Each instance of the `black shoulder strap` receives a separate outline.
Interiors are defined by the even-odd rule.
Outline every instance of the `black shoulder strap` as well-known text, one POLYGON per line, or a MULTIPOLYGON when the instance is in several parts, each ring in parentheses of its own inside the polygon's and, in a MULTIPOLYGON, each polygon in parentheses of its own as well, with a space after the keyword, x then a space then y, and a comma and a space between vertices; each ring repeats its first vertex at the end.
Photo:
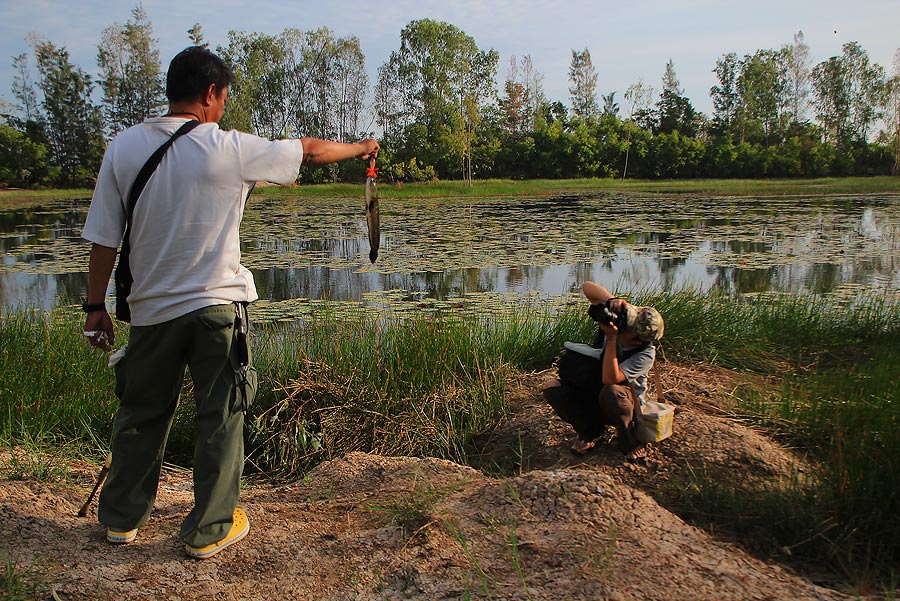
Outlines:
MULTIPOLYGON (((139 172, 130 192, 127 207, 127 225, 126 230, 130 228, 131 221, 135 205, 147 182, 160 163, 165 153, 177 138, 189 132, 201 123, 197 120, 192 120, 185 123, 162 145, 150 156, 139 172)), ((127 241, 128 237, 126 231, 125 240, 127 241)))
POLYGON ((150 156, 139 172, 129 194, 126 216, 126 225, 118 262, 115 271, 115 281, 117 297, 116 310, 117 319, 130 323, 130 310, 125 299, 130 291, 133 280, 129 262, 130 254, 130 233, 132 225, 132 218, 136 203, 147 182, 160 163, 164 155, 176 139, 190 131, 200 124, 200 120, 192 120, 185 123, 162 145, 150 156))

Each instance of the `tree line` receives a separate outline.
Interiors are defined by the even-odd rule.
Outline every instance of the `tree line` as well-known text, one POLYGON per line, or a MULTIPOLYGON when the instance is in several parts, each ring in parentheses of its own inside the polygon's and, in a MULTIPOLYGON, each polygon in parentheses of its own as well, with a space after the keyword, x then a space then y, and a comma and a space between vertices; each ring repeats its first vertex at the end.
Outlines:
MULTIPOLYGON (((336 37, 327 27, 310 31, 288 28, 276 35, 234 31, 214 50, 234 67, 235 78, 221 125, 269 137, 306 136, 351 141, 379 132, 382 143, 381 176, 389 181, 494 178, 759 178, 886 174, 900 171, 900 48, 890 75, 856 42, 845 43, 841 54, 814 65, 801 31, 780 49, 762 49, 742 56, 725 52, 712 67, 718 81, 710 90, 713 114, 702 114, 685 95, 671 59, 665 65, 659 90, 639 79, 617 99, 617 90, 603 94, 598 87, 600 76, 587 49, 571 51, 569 106, 545 96, 540 75, 529 56, 510 58, 501 88, 497 89, 498 51, 481 49, 472 37, 451 24, 422 18, 408 23, 400 33, 400 45, 378 69, 376 81, 370 84, 358 37, 336 37)), ((138 4, 125 24, 115 23, 102 30, 97 50, 98 77, 71 63, 67 49, 33 34, 28 39, 32 52, 14 57, 13 102, 0 106, 0 186, 92 186, 107 141, 122 129, 165 111, 164 78, 158 47, 145 11, 138 4)), ((304 181, 351 181, 360 177, 351 165, 337 165, 303 174, 304 181)), ((187 31, 186 44, 208 46, 199 23, 187 31)))

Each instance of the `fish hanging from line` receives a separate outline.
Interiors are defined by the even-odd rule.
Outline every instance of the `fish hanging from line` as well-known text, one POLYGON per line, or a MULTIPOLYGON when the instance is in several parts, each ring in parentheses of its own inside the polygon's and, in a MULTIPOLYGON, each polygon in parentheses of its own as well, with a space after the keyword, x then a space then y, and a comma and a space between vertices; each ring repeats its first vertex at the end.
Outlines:
POLYGON ((370 248, 369 256, 371 263, 375 263, 377 259, 380 246, 380 212, 378 194, 376 181, 378 168, 375 167, 375 156, 369 159, 369 166, 367 170, 367 176, 365 188, 366 210, 366 218, 370 248))

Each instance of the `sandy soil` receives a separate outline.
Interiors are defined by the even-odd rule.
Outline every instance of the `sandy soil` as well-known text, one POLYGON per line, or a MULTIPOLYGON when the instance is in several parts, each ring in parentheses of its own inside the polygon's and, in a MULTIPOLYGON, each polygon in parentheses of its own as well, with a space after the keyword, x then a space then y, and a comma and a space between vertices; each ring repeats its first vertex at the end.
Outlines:
POLYGON ((581 458, 568 452, 571 432, 540 400, 538 385, 547 374, 528 374, 510 385, 510 416, 496 432, 480 440, 475 463, 482 471, 434 458, 385 457, 356 453, 322 464, 301 481, 280 485, 251 485, 242 492, 242 503, 251 520, 249 537, 205 562, 186 558, 175 534, 192 503, 190 474, 173 468, 164 473, 154 514, 132 545, 109 546, 95 516, 75 517, 96 476, 96 467, 73 463, 69 469, 74 484, 58 485, 34 481, 0 481, 0 551, 28 578, 41 580, 52 599, 298 599, 302 600, 389 599, 553 599, 668 600, 697 599, 843 599, 848 597, 774 562, 764 563, 733 543, 716 538, 682 521, 650 496, 661 479, 698 466, 742 473, 747 487, 816 471, 788 450, 727 416, 731 395, 740 382, 738 376, 722 370, 687 369, 665 363, 660 370, 665 399, 678 404, 674 437, 652 446, 646 465, 627 464, 619 452, 604 446, 581 458), (490 476, 521 463, 511 477, 490 476))

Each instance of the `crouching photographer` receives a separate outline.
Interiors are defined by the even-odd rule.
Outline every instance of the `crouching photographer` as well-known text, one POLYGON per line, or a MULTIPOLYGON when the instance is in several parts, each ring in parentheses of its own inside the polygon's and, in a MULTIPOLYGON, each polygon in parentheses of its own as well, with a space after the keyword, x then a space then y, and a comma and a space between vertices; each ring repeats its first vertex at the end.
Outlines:
POLYGON ((593 345, 566 343, 566 349, 558 363, 559 377, 544 382, 542 386, 543 397, 559 417, 573 426, 577 436, 571 448, 574 453, 581 455, 594 448, 608 426, 616 427, 617 445, 629 461, 643 461, 647 451, 633 434, 637 423, 636 413, 644 402, 649 372, 654 363, 656 354, 655 342, 662 338, 664 329, 663 317, 653 307, 637 307, 615 296, 600 284, 588 281, 582 285, 582 291, 591 304, 587 313, 597 322, 599 330, 593 345))

